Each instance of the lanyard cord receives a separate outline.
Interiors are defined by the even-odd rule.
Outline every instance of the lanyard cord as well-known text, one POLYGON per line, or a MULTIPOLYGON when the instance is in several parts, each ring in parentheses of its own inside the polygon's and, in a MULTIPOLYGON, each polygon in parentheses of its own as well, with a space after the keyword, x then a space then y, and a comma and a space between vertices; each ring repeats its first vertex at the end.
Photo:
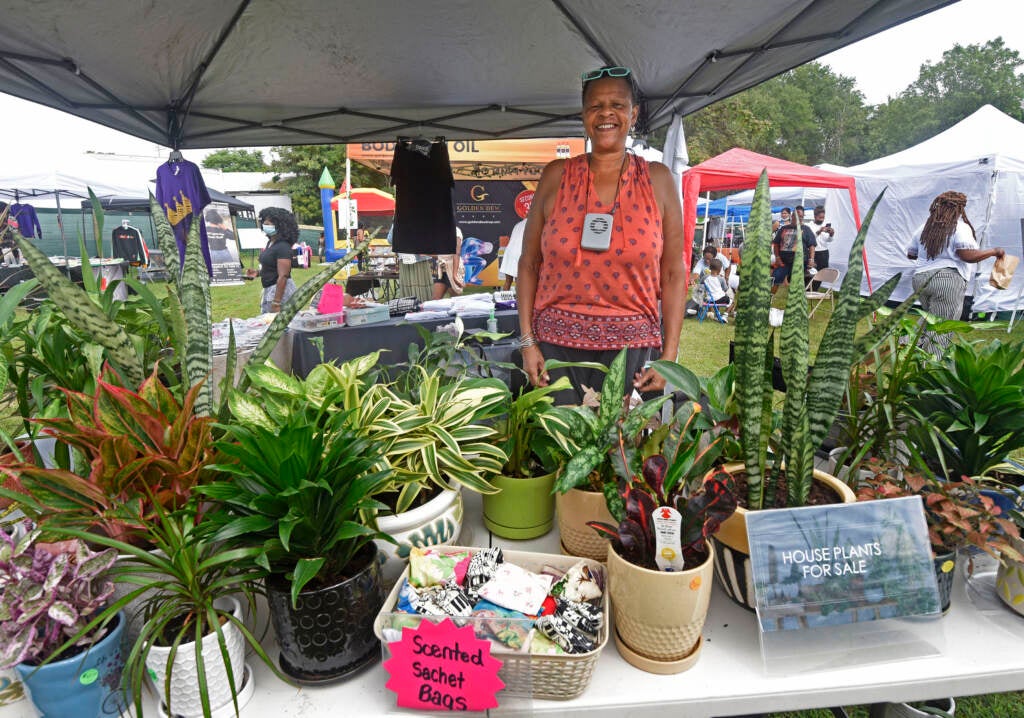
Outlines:
MULTIPOLYGON (((619 207, 619 203, 618 199, 621 183, 625 168, 629 158, 629 152, 624 152, 624 157, 617 180, 615 194, 613 198, 611 211, 608 213, 613 216, 619 207)), ((591 191, 590 164, 591 156, 588 152, 587 159, 587 189, 586 206, 588 213, 590 209, 590 197, 591 191)))

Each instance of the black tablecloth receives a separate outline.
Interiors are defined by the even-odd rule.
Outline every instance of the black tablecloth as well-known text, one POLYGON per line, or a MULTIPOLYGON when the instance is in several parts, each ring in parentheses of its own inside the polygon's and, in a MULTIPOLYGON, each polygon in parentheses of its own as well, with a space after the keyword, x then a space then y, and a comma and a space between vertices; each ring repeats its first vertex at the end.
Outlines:
MULTIPOLYGON (((338 327, 315 332, 290 331, 293 343, 292 358, 293 373, 304 378, 321 360, 319 350, 311 340, 315 338, 323 338, 323 361, 345 361, 378 350, 388 350, 381 355, 381 362, 389 365, 407 360, 409 343, 423 344, 416 329, 417 325, 431 331, 440 326, 451 323, 452 319, 436 320, 413 323, 400 318, 395 318, 387 322, 351 327, 338 327)), ((513 334, 509 341, 518 335, 518 313, 514 310, 496 312, 499 332, 513 334)), ((466 329, 485 329, 486 317, 463 319, 466 329)))

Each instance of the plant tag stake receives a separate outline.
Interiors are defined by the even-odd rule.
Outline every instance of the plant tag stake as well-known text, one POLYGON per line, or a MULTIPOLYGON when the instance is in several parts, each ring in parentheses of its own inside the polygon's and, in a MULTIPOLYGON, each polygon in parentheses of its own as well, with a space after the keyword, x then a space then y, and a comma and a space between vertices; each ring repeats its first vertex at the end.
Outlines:
POLYGON ((681 571, 685 568, 681 542, 681 531, 682 517, 679 511, 671 507, 657 507, 652 514, 652 518, 655 530, 656 547, 655 560, 658 567, 661 571, 681 571))
POLYGON ((425 619, 415 628, 403 627, 401 640, 388 644, 392 655, 382 664, 391 676, 385 686, 397 694, 397 706, 432 711, 481 711, 499 706, 496 693, 506 687, 497 674, 503 663, 490 655, 490 642, 476 637, 472 626, 456 627, 450 619, 446 618, 438 624, 425 619))

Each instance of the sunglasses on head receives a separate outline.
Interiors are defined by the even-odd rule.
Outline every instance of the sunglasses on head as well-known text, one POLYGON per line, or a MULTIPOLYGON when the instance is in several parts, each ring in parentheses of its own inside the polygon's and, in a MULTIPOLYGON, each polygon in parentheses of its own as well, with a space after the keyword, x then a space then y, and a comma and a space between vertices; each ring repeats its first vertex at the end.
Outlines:
POLYGON ((613 67, 606 67, 594 70, 583 72, 581 76, 582 82, 585 83, 605 77, 624 78, 631 76, 631 71, 628 67, 615 66, 613 67))

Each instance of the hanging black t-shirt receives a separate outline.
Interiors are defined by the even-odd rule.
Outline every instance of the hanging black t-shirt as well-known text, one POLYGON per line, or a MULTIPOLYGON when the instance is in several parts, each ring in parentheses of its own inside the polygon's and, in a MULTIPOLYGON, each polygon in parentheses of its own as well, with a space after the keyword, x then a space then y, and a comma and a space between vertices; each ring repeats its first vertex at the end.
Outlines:
POLYGON ((416 254, 452 254, 456 251, 455 216, 453 196, 454 180, 450 165, 447 144, 444 140, 432 142, 424 139, 400 139, 396 144, 391 170, 392 181, 396 188, 395 218, 392 239, 394 252, 416 254))
POLYGON ((116 227, 112 233, 112 251, 113 255, 127 261, 133 265, 144 265, 146 261, 142 238, 139 230, 133 227, 116 227))

